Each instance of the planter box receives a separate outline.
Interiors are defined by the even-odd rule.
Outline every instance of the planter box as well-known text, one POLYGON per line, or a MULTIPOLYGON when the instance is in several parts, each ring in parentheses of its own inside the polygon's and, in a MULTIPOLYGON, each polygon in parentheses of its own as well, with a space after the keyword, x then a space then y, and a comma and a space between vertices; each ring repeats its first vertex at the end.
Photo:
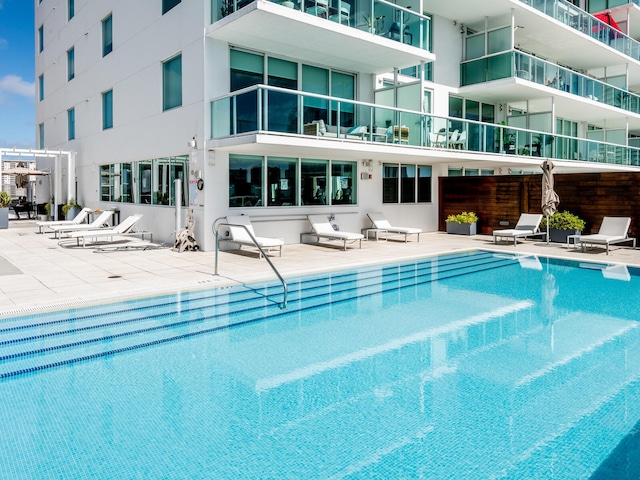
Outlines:
POLYGON ((0 208, 0 229, 8 229, 9 219, 8 221, 9 215, 9 208, 7 207, 2 207, 4 208, 0 208))
POLYGON ((81 210, 80 208, 75 207, 71 207, 67 212, 67 213, 65 216, 65 220, 72 220, 78 215, 81 210))
POLYGON ((456 222, 446 222, 446 229, 447 233, 451 234, 468 235, 475 235, 477 231, 477 222, 470 224, 465 223, 461 224, 456 222))
MULTIPOLYGON (((549 241, 555 243, 567 243, 567 237, 571 235, 579 235, 582 233, 577 230, 562 230, 550 228, 549 231, 549 237, 550 237, 549 241)), ((543 228, 542 231, 546 231, 543 228)))

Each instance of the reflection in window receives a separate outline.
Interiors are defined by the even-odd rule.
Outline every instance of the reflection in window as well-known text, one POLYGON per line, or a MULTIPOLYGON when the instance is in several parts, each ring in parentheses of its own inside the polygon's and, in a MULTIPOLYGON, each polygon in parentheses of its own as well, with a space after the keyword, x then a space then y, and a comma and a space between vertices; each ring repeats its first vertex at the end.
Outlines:
POLYGON ((356 188, 357 182, 353 181, 356 175, 356 163, 345 161, 333 161, 331 168, 331 205, 342 204, 356 204, 357 195, 356 194, 356 188))
POLYGON ((383 164, 383 203, 398 203, 398 164, 383 164))
POLYGON ((263 156, 241 155, 229 155, 229 207, 243 207, 258 206, 262 204, 263 156))
POLYGON ((139 202, 145 204, 151 204, 152 196, 151 194, 152 190, 152 174, 151 161, 145 161, 141 162, 138 162, 138 174, 139 196, 139 202))
POLYGON ((304 205, 314 204, 323 205, 328 205, 327 199, 330 194, 327 190, 328 186, 327 181, 329 162, 326 160, 318 160, 302 159, 301 164, 301 182, 302 192, 301 190, 302 201, 304 205))
POLYGON ((268 181, 267 185, 268 191, 267 206, 289 206, 298 204, 297 197, 297 158, 268 157, 267 161, 268 175, 268 181))
POLYGON ((163 110, 168 110, 182 105, 182 56, 180 54, 162 63, 163 73, 163 110))
MULTIPOLYGON (((431 202, 431 180, 432 170, 431 166, 402 165, 392 164, 383 164, 383 203, 416 203, 416 198, 418 203, 424 203, 431 202)), ((449 169, 449 175, 454 176, 456 172, 449 169)))

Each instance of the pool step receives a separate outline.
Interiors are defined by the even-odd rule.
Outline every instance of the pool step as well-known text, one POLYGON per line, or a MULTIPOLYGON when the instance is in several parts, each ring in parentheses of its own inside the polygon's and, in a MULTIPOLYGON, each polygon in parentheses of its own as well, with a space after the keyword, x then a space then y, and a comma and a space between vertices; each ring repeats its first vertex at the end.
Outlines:
POLYGON ((327 304, 326 296, 330 294, 331 302, 349 301, 353 298, 393 291, 455 276, 518 263, 512 258, 502 258, 483 252, 477 255, 439 257, 436 262, 414 262, 392 267, 379 266, 354 272, 329 274, 324 278, 303 279, 291 282, 288 309, 284 312, 275 306, 281 301, 282 291, 281 285, 270 283, 254 286, 183 293, 179 295, 127 302, 124 309, 102 306, 6 320, 0 323, 0 379, 33 372, 192 336, 257 321, 291 315, 298 315, 300 311, 321 307, 327 304))

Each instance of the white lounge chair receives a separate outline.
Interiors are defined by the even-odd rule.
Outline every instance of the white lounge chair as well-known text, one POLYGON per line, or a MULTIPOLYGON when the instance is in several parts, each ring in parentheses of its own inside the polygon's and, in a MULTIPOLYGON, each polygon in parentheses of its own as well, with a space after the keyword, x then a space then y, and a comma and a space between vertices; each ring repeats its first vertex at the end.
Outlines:
POLYGON ((107 223, 106 222, 110 220, 111 216, 115 213, 111 210, 104 210, 93 222, 86 224, 60 225, 48 227, 53 230, 55 238, 59 238, 59 234, 68 233, 76 231, 87 230, 95 230, 101 228, 106 228, 107 223))
POLYGON ((128 236, 139 235, 143 241, 146 235, 148 235, 151 242, 153 239, 152 232, 146 231, 139 231, 135 230, 135 226, 143 215, 141 214, 135 214, 126 218, 116 226, 112 228, 102 228, 91 230, 72 231, 68 235, 76 239, 78 247, 80 244, 80 240, 82 240, 82 247, 86 246, 86 239, 88 238, 97 240, 100 237, 109 237, 108 242, 113 242, 113 237, 118 236, 128 236))
POLYGON ((381 231, 385 231, 389 234, 393 234, 404 235, 405 244, 408 240, 408 236, 416 234, 418 243, 419 241, 419 237, 422 232, 421 228, 408 227, 392 226, 382 213, 375 212, 367 214, 375 229, 381 231))
POLYGON ((333 226, 325 215, 308 215, 308 220, 311 224, 313 231, 311 234, 316 236, 319 242, 321 238, 332 240, 343 240, 343 247, 346 252, 347 249, 347 242, 352 242, 359 241, 359 246, 361 249, 362 241, 364 235, 357 233, 338 231, 334 230, 333 226))
MULTIPOLYGON (((230 236, 229 240, 242 246, 256 247, 256 242, 263 250, 267 249, 278 248, 280 258, 282 255, 284 240, 277 238, 260 237, 256 235, 249 216, 243 215, 241 216, 227 216, 227 220, 230 236), (255 243, 251 236, 252 234, 255 239, 255 243)), ((259 257, 262 258, 262 253, 259 249, 259 257)))
POLYGON ((92 210, 91 208, 85 207, 71 220, 43 221, 35 223, 38 227, 38 233, 42 234, 44 228, 49 228, 54 226, 71 225, 76 225, 83 224, 87 219, 89 214, 92 210))
POLYGON ((494 230, 493 233, 494 244, 500 239, 513 239, 514 245, 516 245, 518 238, 526 239, 527 237, 536 236, 546 236, 546 232, 540 231, 539 226, 543 217, 543 214, 530 214, 522 213, 515 227, 511 229, 494 230))
POLYGON ((583 253, 586 249, 587 245, 593 247, 594 245, 605 246, 607 256, 609 253, 609 245, 626 242, 633 242, 633 248, 636 249, 636 238, 627 237, 631 221, 630 217, 604 217, 598 233, 579 237, 578 242, 579 240, 583 253))

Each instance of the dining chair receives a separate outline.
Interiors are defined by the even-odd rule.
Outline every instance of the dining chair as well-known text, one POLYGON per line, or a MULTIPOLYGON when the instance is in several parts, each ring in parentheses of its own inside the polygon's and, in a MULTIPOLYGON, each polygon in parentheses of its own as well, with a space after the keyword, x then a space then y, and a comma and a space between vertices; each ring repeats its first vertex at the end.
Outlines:
POLYGON ((330 0, 316 0, 313 2, 313 6, 307 8, 305 12, 317 16, 321 16, 326 17, 329 8, 328 4, 330 0))

